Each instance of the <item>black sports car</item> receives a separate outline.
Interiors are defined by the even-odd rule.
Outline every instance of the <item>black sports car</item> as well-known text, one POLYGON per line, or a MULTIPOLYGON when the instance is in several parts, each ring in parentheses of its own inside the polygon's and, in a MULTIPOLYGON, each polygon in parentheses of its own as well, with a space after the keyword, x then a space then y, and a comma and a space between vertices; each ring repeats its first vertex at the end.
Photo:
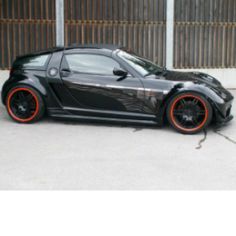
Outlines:
POLYGON ((147 60, 135 55, 120 47, 108 45, 84 45, 64 48, 56 48, 46 51, 18 57, 14 62, 10 73, 10 77, 5 83, 2 90, 2 100, 5 105, 10 116, 14 120, 21 123, 30 123, 40 120, 46 112, 49 116, 57 118, 71 118, 89 120, 122 122, 161 125, 166 118, 175 129, 180 132, 190 134, 196 133, 207 127, 212 121, 222 124, 232 119, 231 110, 233 96, 214 78, 204 73, 187 73, 172 71, 160 67, 147 60))

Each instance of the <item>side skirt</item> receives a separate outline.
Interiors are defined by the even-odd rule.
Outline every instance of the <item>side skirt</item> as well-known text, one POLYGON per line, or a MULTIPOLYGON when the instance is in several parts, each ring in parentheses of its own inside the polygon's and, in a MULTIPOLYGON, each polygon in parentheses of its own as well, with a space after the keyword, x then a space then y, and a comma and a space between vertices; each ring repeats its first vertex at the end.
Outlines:
POLYGON ((51 117, 61 119, 85 120, 88 121, 96 121, 107 122, 124 123, 133 124, 131 123, 143 124, 156 125, 160 125, 156 116, 152 115, 148 115, 135 113, 113 112, 112 112, 82 109, 71 109, 65 108, 67 109, 50 108, 52 109, 48 109, 48 115, 51 117), (76 111, 76 114, 73 112, 76 111))

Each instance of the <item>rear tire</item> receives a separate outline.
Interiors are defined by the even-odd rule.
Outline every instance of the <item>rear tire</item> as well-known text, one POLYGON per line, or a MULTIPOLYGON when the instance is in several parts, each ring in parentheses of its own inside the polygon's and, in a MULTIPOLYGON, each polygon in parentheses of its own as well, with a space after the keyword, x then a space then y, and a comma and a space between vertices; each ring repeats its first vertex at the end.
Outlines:
POLYGON ((200 132, 208 126, 211 122, 213 113, 212 108, 209 102, 201 95, 197 93, 183 93, 185 94, 180 94, 171 99, 170 103, 168 104, 167 113, 167 117, 169 122, 174 129, 181 133, 186 134, 195 134, 200 132))
POLYGON ((34 89, 28 86, 16 86, 11 89, 8 93, 6 99, 6 106, 9 116, 15 121, 19 123, 33 123, 40 120, 43 116, 45 111, 45 108, 43 100, 40 94, 34 89))

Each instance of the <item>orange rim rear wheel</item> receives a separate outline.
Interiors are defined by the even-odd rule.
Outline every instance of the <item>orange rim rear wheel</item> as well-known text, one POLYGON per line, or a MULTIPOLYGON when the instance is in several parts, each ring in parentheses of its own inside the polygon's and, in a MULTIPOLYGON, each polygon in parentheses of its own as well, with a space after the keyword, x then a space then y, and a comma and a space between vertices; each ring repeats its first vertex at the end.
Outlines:
POLYGON ((17 88, 12 90, 8 96, 7 101, 7 107, 8 111, 12 118, 19 122, 25 123, 28 122, 32 121, 37 115, 39 111, 39 102, 37 97, 33 91, 27 88, 17 88))

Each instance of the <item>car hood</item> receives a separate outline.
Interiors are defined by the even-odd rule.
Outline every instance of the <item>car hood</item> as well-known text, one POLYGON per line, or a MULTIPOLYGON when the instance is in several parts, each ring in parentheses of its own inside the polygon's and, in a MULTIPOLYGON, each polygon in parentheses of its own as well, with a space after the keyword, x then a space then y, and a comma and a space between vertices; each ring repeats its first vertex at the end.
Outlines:
POLYGON ((211 76, 207 74, 199 72, 184 72, 172 71, 166 70, 163 76, 165 79, 166 80, 180 82, 192 82, 196 84, 204 84, 213 87, 217 87, 221 86, 221 84, 218 80, 211 76))

